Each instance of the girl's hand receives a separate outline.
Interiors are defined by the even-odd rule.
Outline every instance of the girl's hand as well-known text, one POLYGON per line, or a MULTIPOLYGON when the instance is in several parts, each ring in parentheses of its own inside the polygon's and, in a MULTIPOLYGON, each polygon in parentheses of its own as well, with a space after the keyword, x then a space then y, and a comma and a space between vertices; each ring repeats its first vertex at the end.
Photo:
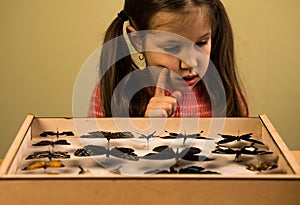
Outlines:
POLYGON ((150 100, 147 106, 145 114, 145 117, 170 117, 174 116, 178 101, 181 99, 181 93, 178 91, 173 92, 170 96, 165 96, 165 92, 163 88, 165 88, 165 83, 167 79, 168 69, 163 69, 159 75, 157 85, 155 90, 155 94, 150 100))

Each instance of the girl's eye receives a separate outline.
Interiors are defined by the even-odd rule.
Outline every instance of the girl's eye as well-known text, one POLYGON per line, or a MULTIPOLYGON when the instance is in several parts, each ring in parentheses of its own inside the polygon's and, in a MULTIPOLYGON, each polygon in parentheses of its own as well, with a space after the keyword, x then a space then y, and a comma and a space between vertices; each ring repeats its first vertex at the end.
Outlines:
POLYGON ((204 41, 196 42, 196 44, 197 46, 201 47, 207 44, 209 42, 206 40, 204 41))
POLYGON ((180 46, 171 46, 167 47, 164 47, 163 50, 168 53, 172 53, 175 54, 180 52, 180 46))

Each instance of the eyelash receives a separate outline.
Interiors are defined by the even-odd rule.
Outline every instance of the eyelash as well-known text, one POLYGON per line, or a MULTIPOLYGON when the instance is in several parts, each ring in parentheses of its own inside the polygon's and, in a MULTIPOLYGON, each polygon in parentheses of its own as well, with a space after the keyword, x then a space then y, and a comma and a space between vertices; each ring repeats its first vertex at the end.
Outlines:
POLYGON ((196 42, 196 45, 200 47, 201 47, 207 44, 209 42, 207 40, 205 41, 196 42))
POLYGON ((180 47, 178 46, 174 46, 172 47, 165 47, 163 48, 165 52, 170 53, 174 53, 175 54, 179 52, 180 51, 180 47))
MULTIPOLYGON (((176 54, 177 53, 180 51, 180 46, 173 46, 171 47, 165 47, 163 48, 165 52, 170 53, 176 54)), ((201 47, 207 44, 208 42, 208 40, 206 40, 204 41, 197 42, 194 44, 198 46, 201 47)))

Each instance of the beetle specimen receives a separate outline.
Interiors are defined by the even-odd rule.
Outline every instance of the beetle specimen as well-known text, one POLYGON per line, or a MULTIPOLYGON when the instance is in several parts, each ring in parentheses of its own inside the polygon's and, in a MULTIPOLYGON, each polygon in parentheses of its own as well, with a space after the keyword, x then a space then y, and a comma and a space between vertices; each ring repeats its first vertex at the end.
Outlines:
POLYGON ((21 170, 33 170, 41 168, 45 168, 43 169, 47 170, 45 169, 50 167, 53 168, 57 168, 64 167, 64 164, 59 160, 56 160, 47 162, 43 161, 37 161, 33 162, 26 167, 21 170))
POLYGON ((248 134, 244 134, 239 136, 229 135, 219 134, 223 139, 216 143, 219 144, 223 144, 235 141, 240 141, 242 140, 250 142, 259 144, 263 145, 263 142, 253 139, 251 139, 252 135, 252 133, 246 133, 248 134))
POLYGON ((28 155, 30 156, 27 156, 26 160, 31 159, 33 159, 48 158, 51 162, 52 158, 70 158, 70 155, 68 155, 68 152, 62 152, 58 151, 54 152, 46 151, 40 151, 38 152, 33 152, 35 153, 28 155))
POLYGON ((212 153, 223 154, 235 154, 235 160, 237 160, 242 154, 251 155, 258 155, 271 154, 274 152, 271 152, 260 150, 252 144, 249 146, 245 146, 240 149, 232 149, 226 146, 222 146, 218 145, 214 151, 212 151, 212 153))
POLYGON ((53 141, 47 140, 43 140, 39 142, 31 145, 36 146, 43 146, 52 145, 50 146, 59 145, 70 145, 70 143, 66 140, 61 140, 53 141))
POLYGON ((213 138, 209 138, 201 136, 201 134, 205 131, 200 131, 199 133, 189 134, 187 134, 189 135, 180 133, 168 132, 166 129, 165 132, 169 133, 169 136, 162 136, 159 138, 166 139, 170 139, 183 138, 183 146, 188 138, 195 139, 213 140, 211 139, 213 138))
POLYGON ((257 165, 253 164, 246 164, 246 168, 251 171, 257 171, 262 172, 260 171, 265 171, 277 168, 278 167, 277 164, 273 163, 265 162, 262 163, 257 165))

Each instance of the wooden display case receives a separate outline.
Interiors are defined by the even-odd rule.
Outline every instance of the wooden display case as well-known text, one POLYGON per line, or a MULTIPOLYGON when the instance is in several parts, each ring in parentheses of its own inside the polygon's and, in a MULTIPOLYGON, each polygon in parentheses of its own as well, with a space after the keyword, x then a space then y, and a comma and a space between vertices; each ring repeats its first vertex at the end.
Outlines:
MULTIPOLYGON (((255 204, 300 204, 300 169, 296 161, 266 115, 248 118, 117 118, 103 118, 99 119, 83 118, 50 118, 36 117, 30 114, 26 118, 2 163, 0 170, 0 201, 4 204, 84 204, 176 204, 180 203, 199 204, 255 204), (161 165, 156 165, 164 160, 146 160, 142 158, 137 162, 128 162, 124 159, 116 161, 116 157, 106 153, 99 156, 77 157, 74 153, 79 149, 93 143, 109 149, 121 146, 135 148, 138 157, 152 151, 156 146, 165 145, 177 147, 172 153, 179 154, 179 147, 199 147, 204 156, 214 160, 191 162, 181 161, 176 157, 172 160, 179 170, 177 161, 183 167, 202 167, 208 173, 171 173, 163 174, 161 165), (27 160, 24 158, 38 150, 46 150, 52 152, 60 150, 68 152, 70 158, 60 160, 65 166, 60 168, 48 168, 44 165, 41 169, 24 170, 31 162, 40 161, 46 162, 56 160, 52 158, 27 160), (129 132, 134 133, 134 138, 126 139, 109 139, 83 138, 82 136, 97 130, 115 132, 129 132), (263 151, 258 157, 246 152, 237 152, 237 144, 242 147, 254 146, 263 151), (215 152, 218 146, 224 146, 236 151, 233 153, 229 154, 215 152), (169 139, 162 139, 156 136, 167 136, 171 133, 182 133, 183 138, 169 139), (236 140, 222 144, 217 144, 222 140, 227 139, 219 134, 237 136, 236 140), (264 169, 259 167, 264 160, 271 160, 276 166, 264 169), (213 140, 198 140, 185 137, 192 133, 202 133, 197 135, 213 140), (66 139, 72 145, 50 145, 60 139, 66 139), (48 146, 34 147, 33 144, 46 139, 50 142, 48 146), (44 138, 39 135, 46 131, 54 131, 53 137, 44 138), (102 162, 113 159, 118 165, 106 167, 102 162), (57 136, 62 131, 72 131, 75 136, 57 136), (237 138, 246 133, 252 133, 247 142, 237 138), (85 174, 79 174, 79 167, 86 171, 85 174), (251 163, 257 170, 249 171, 251 163), (261 141, 265 145, 259 145, 256 141, 261 141), (156 137, 144 138, 151 135, 156 137), (264 155, 264 151, 271 153, 264 155)), ((172 170, 166 167, 166 171, 172 170)))

